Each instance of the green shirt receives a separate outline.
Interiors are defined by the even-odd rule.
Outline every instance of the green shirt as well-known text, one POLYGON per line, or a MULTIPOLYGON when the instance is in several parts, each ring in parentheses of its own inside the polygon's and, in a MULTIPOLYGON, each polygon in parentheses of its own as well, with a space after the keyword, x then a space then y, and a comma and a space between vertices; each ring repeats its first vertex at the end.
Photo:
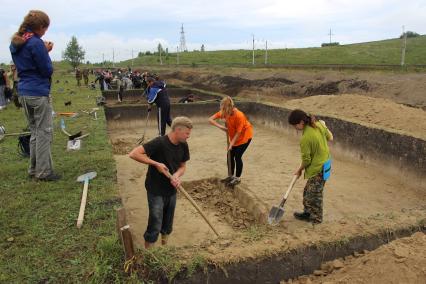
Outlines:
POLYGON ((316 122, 317 129, 307 125, 304 127, 302 137, 300 143, 301 153, 302 159, 302 163, 305 169, 304 178, 308 179, 315 176, 321 172, 323 164, 328 160, 330 156, 329 149, 327 141, 332 137, 325 126, 319 122, 316 122))

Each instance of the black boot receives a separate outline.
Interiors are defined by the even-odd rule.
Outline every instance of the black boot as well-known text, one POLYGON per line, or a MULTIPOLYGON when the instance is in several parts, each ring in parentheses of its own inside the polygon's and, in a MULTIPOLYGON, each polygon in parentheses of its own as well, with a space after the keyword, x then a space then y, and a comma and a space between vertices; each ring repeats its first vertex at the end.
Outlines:
POLYGON ((306 221, 310 221, 310 213, 306 212, 294 212, 294 217, 299 220, 306 221))

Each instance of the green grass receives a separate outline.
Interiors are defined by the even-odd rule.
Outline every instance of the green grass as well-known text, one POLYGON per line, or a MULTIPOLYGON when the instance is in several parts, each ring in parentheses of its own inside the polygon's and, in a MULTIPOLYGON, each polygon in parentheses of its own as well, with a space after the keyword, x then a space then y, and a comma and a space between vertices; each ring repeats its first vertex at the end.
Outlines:
MULTIPOLYGON (((122 272, 123 254, 115 234, 115 213, 114 208, 120 205, 116 181, 116 169, 106 131, 106 123, 102 108, 98 113, 98 121, 91 120, 88 115, 82 113, 75 119, 65 118, 67 130, 72 133, 82 130, 84 134, 89 132, 90 136, 84 139, 82 149, 76 152, 66 152, 67 137, 60 132, 58 117, 54 121, 55 129, 52 150, 55 170, 64 176, 59 182, 48 183, 31 181, 27 178, 28 159, 22 157, 17 153, 17 137, 6 137, 0 144, 0 205, 0 283, 68 283, 91 282, 95 283, 114 282, 121 282, 126 278, 122 272), (83 184, 76 182, 78 176, 93 170, 99 175, 90 183, 84 223, 81 229, 76 229, 76 221, 79 209, 83 184)), ((61 84, 53 84, 52 91, 55 111, 76 111, 95 107, 95 96, 100 93, 75 86, 75 80, 63 72, 57 72, 53 81, 60 78, 61 84), (72 100, 72 107, 64 107, 64 101, 72 100), (59 93, 58 88, 65 88, 65 93, 59 93), (64 78, 68 79, 69 84, 64 84, 64 78), (76 94, 69 94, 70 90, 74 90, 76 94)), ((11 103, 6 110, 0 112, 0 125, 4 125, 8 133, 21 131, 26 125, 26 120, 21 110, 17 110, 11 103)))
MULTIPOLYGON (((272 65, 287 64, 375 64, 400 64, 402 42, 399 38, 379 41, 328 47, 277 49, 268 50, 268 63, 272 65)), ((179 63, 193 66, 202 65, 251 65, 252 61, 252 50, 224 50, 222 51, 210 51, 202 52, 196 51, 179 53, 179 63)), ((408 65, 419 64, 426 64, 426 35, 407 39, 407 47, 405 63, 408 65)), ((159 60, 158 55, 146 55, 134 59, 134 66, 159 65, 159 60)), ((256 65, 264 65, 265 50, 255 50, 255 61, 256 65)), ((177 61, 176 58, 176 53, 172 53, 167 56, 163 56, 163 65, 175 65, 177 61)), ((131 65, 131 60, 127 60, 116 64, 116 66, 126 67, 131 65)))

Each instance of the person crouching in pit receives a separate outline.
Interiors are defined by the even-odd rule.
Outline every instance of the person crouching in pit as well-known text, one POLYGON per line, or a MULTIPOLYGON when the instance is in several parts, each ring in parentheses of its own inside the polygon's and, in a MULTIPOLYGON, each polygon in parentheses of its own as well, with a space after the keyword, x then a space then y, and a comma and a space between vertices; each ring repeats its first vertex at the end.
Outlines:
POLYGON ((227 185, 234 186, 241 182, 241 178, 243 167, 242 157, 248 146, 249 146, 253 136, 253 128, 251 124, 244 113, 237 109, 234 105, 234 103, 231 97, 227 96, 221 100, 220 107, 220 111, 216 113, 209 118, 209 123, 226 132, 228 137, 229 143, 227 151, 230 152, 230 165, 228 164, 230 168, 229 176, 223 180, 227 185), (221 119, 225 120, 227 126, 223 126, 216 121, 217 119, 221 119))
POLYGON ((144 235, 145 243, 145 248, 151 248, 157 240, 160 232, 162 236, 162 245, 166 245, 168 238, 172 231, 175 207, 176 205, 176 188, 180 186, 181 182, 180 178, 184 174, 186 167, 186 163, 190 158, 188 145, 186 141, 190 136, 193 125, 190 119, 186 117, 177 117, 172 121, 171 130, 167 135, 158 137, 141 146, 136 147, 130 152, 129 157, 141 163, 149 165, 145 182, 149 211, 148 225, 144 235), (173 176, 170 180, 167 176, 167 171, 173 176))

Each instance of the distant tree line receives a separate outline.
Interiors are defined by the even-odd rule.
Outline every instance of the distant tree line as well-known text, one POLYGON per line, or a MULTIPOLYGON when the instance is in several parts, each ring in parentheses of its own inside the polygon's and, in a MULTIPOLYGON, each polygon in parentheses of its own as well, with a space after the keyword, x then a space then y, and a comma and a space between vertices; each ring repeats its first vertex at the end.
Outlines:
POLYGON ((405 36, 406 33, 407 38, 412 38, 420 36, 421 35, 417 33, 412 31, 408 31, 404 33, 403 32, 400 36, 400 40, 401 39, 405 36))
POLYGON ((333 42, 329 43, 322 43, 321 46, 322 47, 334 46, 338 46, 341 44, 338 42, 333 42))

